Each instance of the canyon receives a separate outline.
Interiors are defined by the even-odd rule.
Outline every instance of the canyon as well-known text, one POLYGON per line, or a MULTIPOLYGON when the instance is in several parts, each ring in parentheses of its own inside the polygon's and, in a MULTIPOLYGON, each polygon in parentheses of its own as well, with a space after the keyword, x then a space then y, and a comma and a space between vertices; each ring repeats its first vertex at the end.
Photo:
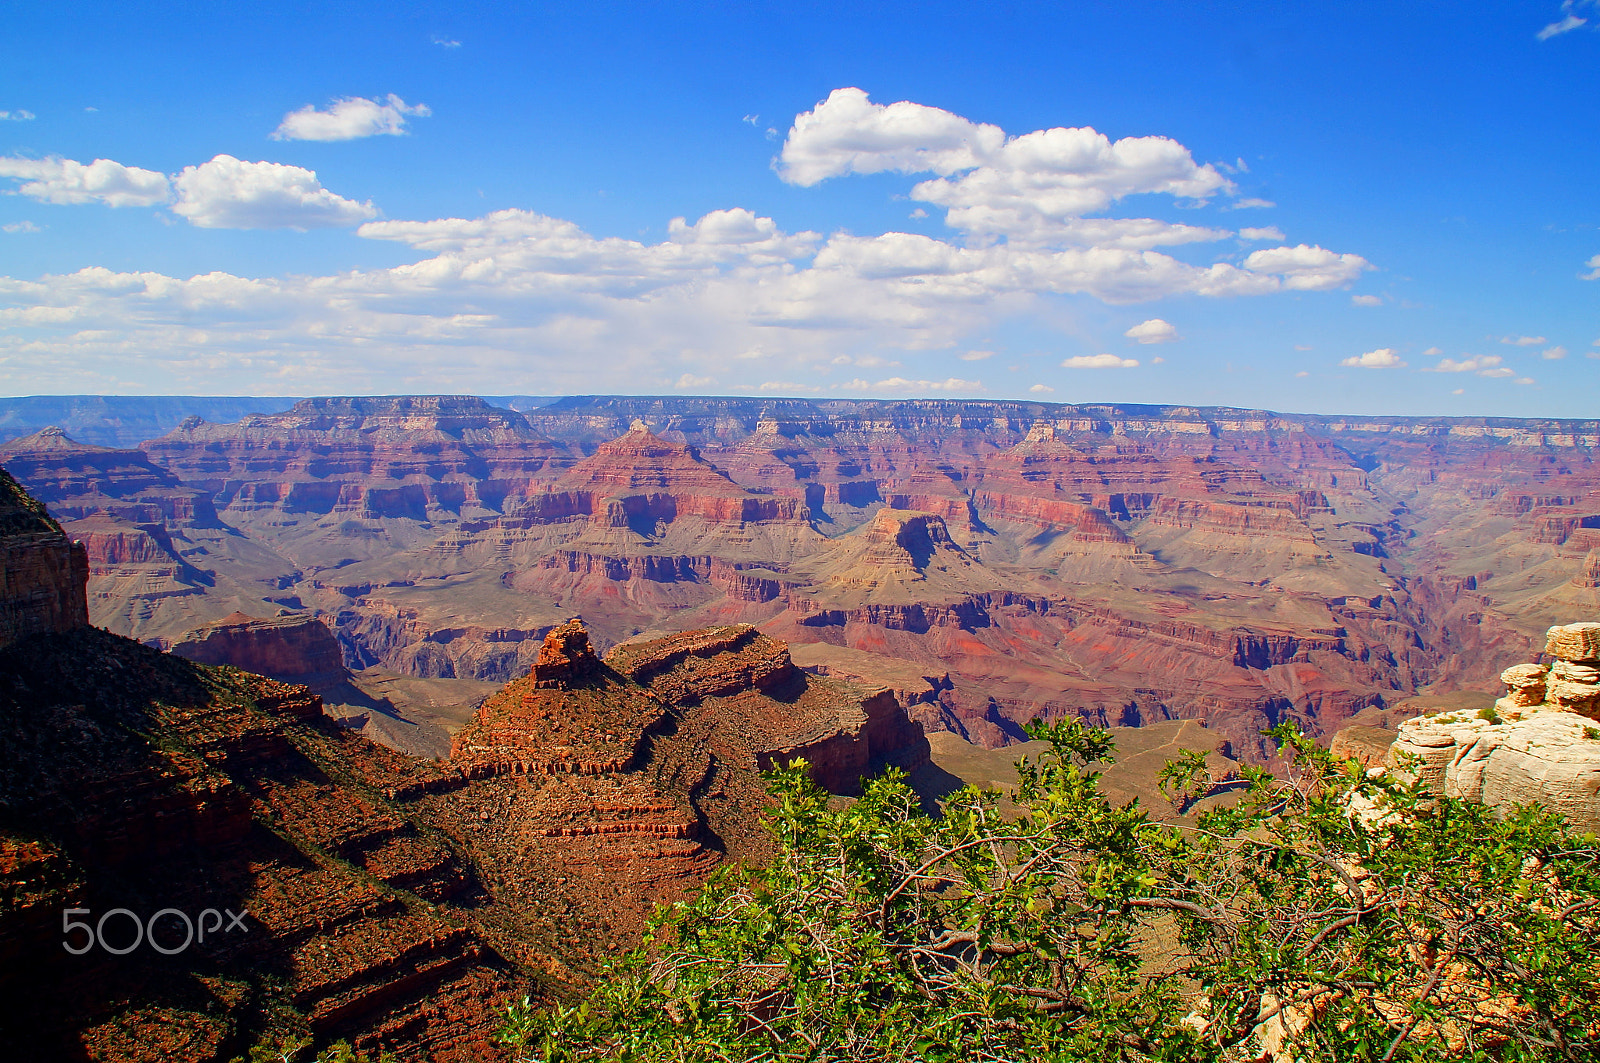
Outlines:
POLYGON ((556 625, 541 641, 531 669, 484 701, 441 760, 399 753, 338 722, 312 688, 201 660, 249 655, 251 665, 323 683, 346 682, 333 634, 315 619, 223 620, 166 652, 89 625, 83 552, 10 477, 0 477, 0 541, 8 574, 0 646, 0 1039, 10 1060, 142 1061, 295 1058, 301 1046, 347 1040, 360 1052, 460 1063, 501 1057, 492 1037, 507 1003, 522 996, 553 1003, 593 976, 606 956, 637 943, 655 906, 686 897, 724 860, 762 858, 763 769, 803 758, 819 783, 845 795, 883 767, 926 768, 929 743, 890 692, 812 675, 794 666, 784 645, 743 624, 631 642, 600 659, 579 619, 556 625))
POLYGON ((918 723, 991 748, 1019 741, 1027 719, 1073 715, 1114 727, 1201 720, 1245 759, 1266 759, 1258 731, 1288 716, 1329 738, 1345 725, 1393 726, 1417 697, 1497 693, 1499 671, 1535 652, 1548 625, 1600 612, 1600 422, 1309 416, 1210 408, 940 400, 876 401, 666 397, 582 397, 491 401, 463 396, 305 399, 219 424, 193 416, 137 446, 94 446, 50 428, 0 444, 0 460, 88 551, 90 620, 112 631, 163 648, 225 618, 311 617, 334 634, 351 677, 348 717, 380 739, 438 757, 489 691, 531 669, 547 632, 580 615, 598 650, 689 630, 745 623, 786 644, 802 669, 892 688, 918 723))

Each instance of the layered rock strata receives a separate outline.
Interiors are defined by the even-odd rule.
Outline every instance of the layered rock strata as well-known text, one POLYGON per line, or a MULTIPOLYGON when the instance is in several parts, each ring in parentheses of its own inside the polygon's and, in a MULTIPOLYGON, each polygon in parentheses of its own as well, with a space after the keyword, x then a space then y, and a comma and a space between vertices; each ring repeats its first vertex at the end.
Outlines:
POLYGON ((1402 722, 1386 760, 1392 768, 1417 777, 1433 792, 1503 807, 1536 803, 1561 813, 1581 829, 1600 829, 1600 719, 1600 623, 1587 622, 1550 627, 1544 653, 1554 661, 1550 666, 1518 665, 1502 674, 1509 692, 1491 707, 1475 713, 1444 713, 1402 722))
MULTIPOLYGON (((561 624, 545 639, 530 675, 491 699, 459 739, 453 763, 406 757, 337 726, 308 687, 191 661, 87 626, 82 579, 58 587, 65 609, 39 612, 27 583, 0 615, 30 617, 0 649, 0 1037, 8 1059, 216 1062, 292 1055, 305 1037, 317 1052, 338 1037, 371 1055, 392 1051, 404 1062, 469 1063, 496 1058, 491 1036, 509 999, 527 992, 544 1001, 592 976, 604 955, 636 944, 653 907, 685 897, 724 857, 759 856, 765 839, 757 824, 767 799, 757 769, 788 755, 813 755, 817 775, 844 790, 886 757, 916 763, 920 736, 889 695, 808 677, 793 667, 782 647, 749 628, 718 629, 636 646, 617 669, 599 660, 580 622, 561 624), (206 914, 226 911, 240 923, 219 933, 206 914), (183 926, 205 927, 208 936, 183 940, 183 926), (65 928, 64 910, 91 929, 65 928), (138 920, 142 941, 125 946, 138 920)), ((209 628, 189 648, 315 676, 335 659, 325 636, 301 653, 293 636, 318 620, 240 620, 209 628)), ((42 508, 4 479, 3 532, 32 550, 69 548, 42 508)))
POLYGON ((304 684, 315 689, 335 685, 350 680, 338 642, 324 622, 305 614, 287 614, 269 618, 252 617, 238 612, 195 629, 171 644, 169 650, 176 655, 201 664, 226 665, 285 681, 304 684))
POLYGON ((48 632, 65 632, 88 625, 85 589, 88 578, 88 557, 82 543, 70 541, 43 505, 30 498, 6 470, 0 468, 0 647, 30 635, 48 632))
POLYGON ((1504 667, 1525 658, 1551 623, 1600 608, 1592 555, 1600 544, 1600 470, 1584 423, 1305 417, 1218 408, 1012 402, 576 397, 509 410, 463 396, 307 399, 290 412, 220 424, 189 423, 138 452, 72 452, 41 438, 30 443, 29 476, 78 522, 65 530, 91 547, 91 618, 125 635, 169 639, 235 611, 268 616, 281 607, 327 617, 353 666, 419 678, 504 682, 532 666, 544 633, 579 612, 601 649, 643 633, 750 622, 794 645, 810 642, 889 659, 897 669, 949 676, 927 721, 991 745, 1020 739, 1023 720, 1075 713, 1108 725, 1203 717, 1247 758, 1264 756, 1257 732, 1287 716, 1326 736, 1348 722, 1391 722, 1392 706, 1421 690, 1486 689, 1504 667), (922 514, 930 542, 940 526, 949 543, 872 568, 880 512, 922 514), (218 510, 217 525, 177 516, 181 488, 218 510))

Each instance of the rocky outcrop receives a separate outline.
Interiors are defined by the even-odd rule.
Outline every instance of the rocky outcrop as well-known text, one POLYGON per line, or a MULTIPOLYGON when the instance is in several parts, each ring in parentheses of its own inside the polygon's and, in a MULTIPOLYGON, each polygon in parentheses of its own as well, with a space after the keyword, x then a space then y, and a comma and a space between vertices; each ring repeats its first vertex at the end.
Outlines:
POLYGON ((1329 747, 1330 752, 1337 758, 1357 761, 1366 769, 1381 768, 1387 763, 1388 753, 1396 738, 1396 731, 1371 726, 1355 725, 1341 729, 1336 733, 1329 747))
POLYGON ((762 770, 803 758, 816 782, 833 793, 856 793, 863 777, 890 765, 913 769, 927 760, 928 748, 921 726, 909 718, 890 688, 863 687, 807 674, 794 665, 784 644, 742 624, 620 646, 607 659, 706 737, 717 759, 746 770, 762 770))
POLYGON ((545 631, 580 612, 601 649, 645 632, 749 622, 794 644, 810 640, 949 674, 941 718, 984 743, 1019 739, 1021 720, 1080 711, 1106 724, 1204 716, 1248 757, 1260 756, 1255 732, 1288 714, 1326 736, 1363 708, 1379 710, 1421 689, 1479 688, 1518 659, 1553 616, 1586 615, 1599 601, 1585 553, 1600 545, 1600 474, 1582 425, 1539 422, 1315 418, 1213 408, 951 400, 902 402, 671 397, 571 397, 518 412, 465 396, 306 399, 292 410, 222 425, 191 421, 139 451, 105 452, 40 437, 28 446, 39 483, 92 551, 91 619, 142 640, 171 639, 235 609, 266 616, 282 608, 330 617, 350 662, 410 676, 505 681, 532 667, 545 631), (877 544, 881 511, 925 515, 926 542, 907 550, 917 517, 877 544))
POLYGON ((43 506, 29 496, 9 473, 0 468, 0 647, 32 634, 65 632, 88 625, 86 587, 89 573, 87 552, 81 543, 71 542, 43 506))
POLYGON ((191 631, 170 646, 171 653, 202 664, 228 665, 265 676, 318 688, 347 681, 350 677, 336 639, 323 621, 307 614, 288 614, 270 618, 255 618, 239 612, 191 631))
MULTIPOLYGON (((271 1052, 300 1037, 352 1039, 368 1052, 393 1048, 407 1060, 475 1061, 488 1057, 497 1004, 529 986, 506 962, 508 938, 473 922, 489 902, 469 860, 412 809, 385 797, 438 773, 334 726, 309 690, 236 671, 215 671, 89 627, 0 650, 0 897, 0 1033, 11 1059, 226 1060, 250 1051, 271 1052), (150 941, 115 956, 97 944, 74 956, 62 949, 62 909, 81 909, 90 927, 140 920, 169 908, 150 941), (185 918, 207 935, 185 939, 185 918), (231 933, 223 909, 241 916, 231 933), (97 922, 118 907, 133 914, 97 922), (189 987, 202 984, 220 991, 195 995, 189 987)), ((512 943, 541 937, 526 921, 509 935, 512 943)), ((69 939, 75 950, 87 941, 80 931, 69 939)))
POLYGON ((1564 815, 1579 829, 1600 829, 1600 655, 1600 623, 1578 623, 1549 628, 1544 652, 1555 662, 1550 666, 1518 665, 1504 671, 1508 695, 1476 713, 1442 713, 1402 722, 1386 762, 1400 773, 1419 778, 1432 792, 1507 808, 1524 804, 1539 804, 1564 815))

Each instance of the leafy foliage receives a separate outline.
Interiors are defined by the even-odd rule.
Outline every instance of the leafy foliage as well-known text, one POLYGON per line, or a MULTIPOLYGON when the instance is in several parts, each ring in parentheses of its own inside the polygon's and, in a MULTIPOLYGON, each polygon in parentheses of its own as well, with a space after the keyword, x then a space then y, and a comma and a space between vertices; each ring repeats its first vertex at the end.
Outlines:
MULTIPOLYGON (((694 900, 661 912, 643 946, 616 964, 585 1001, 543 1012, 514 1006, 500 1035, 527 1061, 1245 1060, 1268 1054, 1300 1060, 1592 1060, 1600 1051, 1600 845, 1532 807, 1501 815, 1483 806, 1441 799, 1332 758, 1288 724, 1271 731, 1291 765, 1282 778, 1247 767, 1248 787, 1234 806, 1207 810, 1192 823, 1160 823, 1136 803, 1114 807, 1099 793, 1094 765, 1113 751, 1108 733, 1067 722, 1029 730, 1052 748, 1035 763, 1022 763, 1015 810, 1002 816, 999 794, 969 788, 949 798, 940 817, 928 818, 900 774, 873 779, 850 807, 837 810, 796 764, 773 774, 775 856, 765 868, 724 868, 694 900)), ((1181 805, 1206 788, 1204 758, 1187 756, 1167 765, 1162 791, 1181 805)))

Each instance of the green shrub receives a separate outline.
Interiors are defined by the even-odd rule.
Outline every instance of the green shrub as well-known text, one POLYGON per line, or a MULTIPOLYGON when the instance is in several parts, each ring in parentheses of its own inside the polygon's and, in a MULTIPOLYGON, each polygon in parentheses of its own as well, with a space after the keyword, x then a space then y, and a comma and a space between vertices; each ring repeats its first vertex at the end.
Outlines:
MULTIPOLYGON (((773 774, 775 856, 765 868, 726 867, 694 899, 660 913, 643 947, 618 962, 585 1000, 543 1012, 513 1006, 500 1036, 525 1060, 723 1061, 1238 1060, 1260 1057, 1263 1024, 1284 1023, 1297 1061, 1600 1059, 1600 842, 1574 836, 1555 816, 1527 807, 1503 816, 1337 763, 1288 724, 1270 731, 1291 764, 1282 777, 1246 767, 1249 788, 1235 807, 1205 811, 1194 826, 1157 823, 1136 803, 1114 807, 1099 792, 1092 766, 1112 751, 1108 733, 1067 723, 1030 729, 1051 751, 1021 768, 1015 813, 1000 815, 998 794, 969 788, 948 798, 942 818, 928 818, 899 773, 870 781, 859 801, 837 811, 796 765, 773 774), (1371 803, 1375 816, 1351 815, 1351 799, 1371 803)), ((1170 794, 1192 790, 1205 763, 1193 754, 1168 766, 1162 788, 1170 794)))

